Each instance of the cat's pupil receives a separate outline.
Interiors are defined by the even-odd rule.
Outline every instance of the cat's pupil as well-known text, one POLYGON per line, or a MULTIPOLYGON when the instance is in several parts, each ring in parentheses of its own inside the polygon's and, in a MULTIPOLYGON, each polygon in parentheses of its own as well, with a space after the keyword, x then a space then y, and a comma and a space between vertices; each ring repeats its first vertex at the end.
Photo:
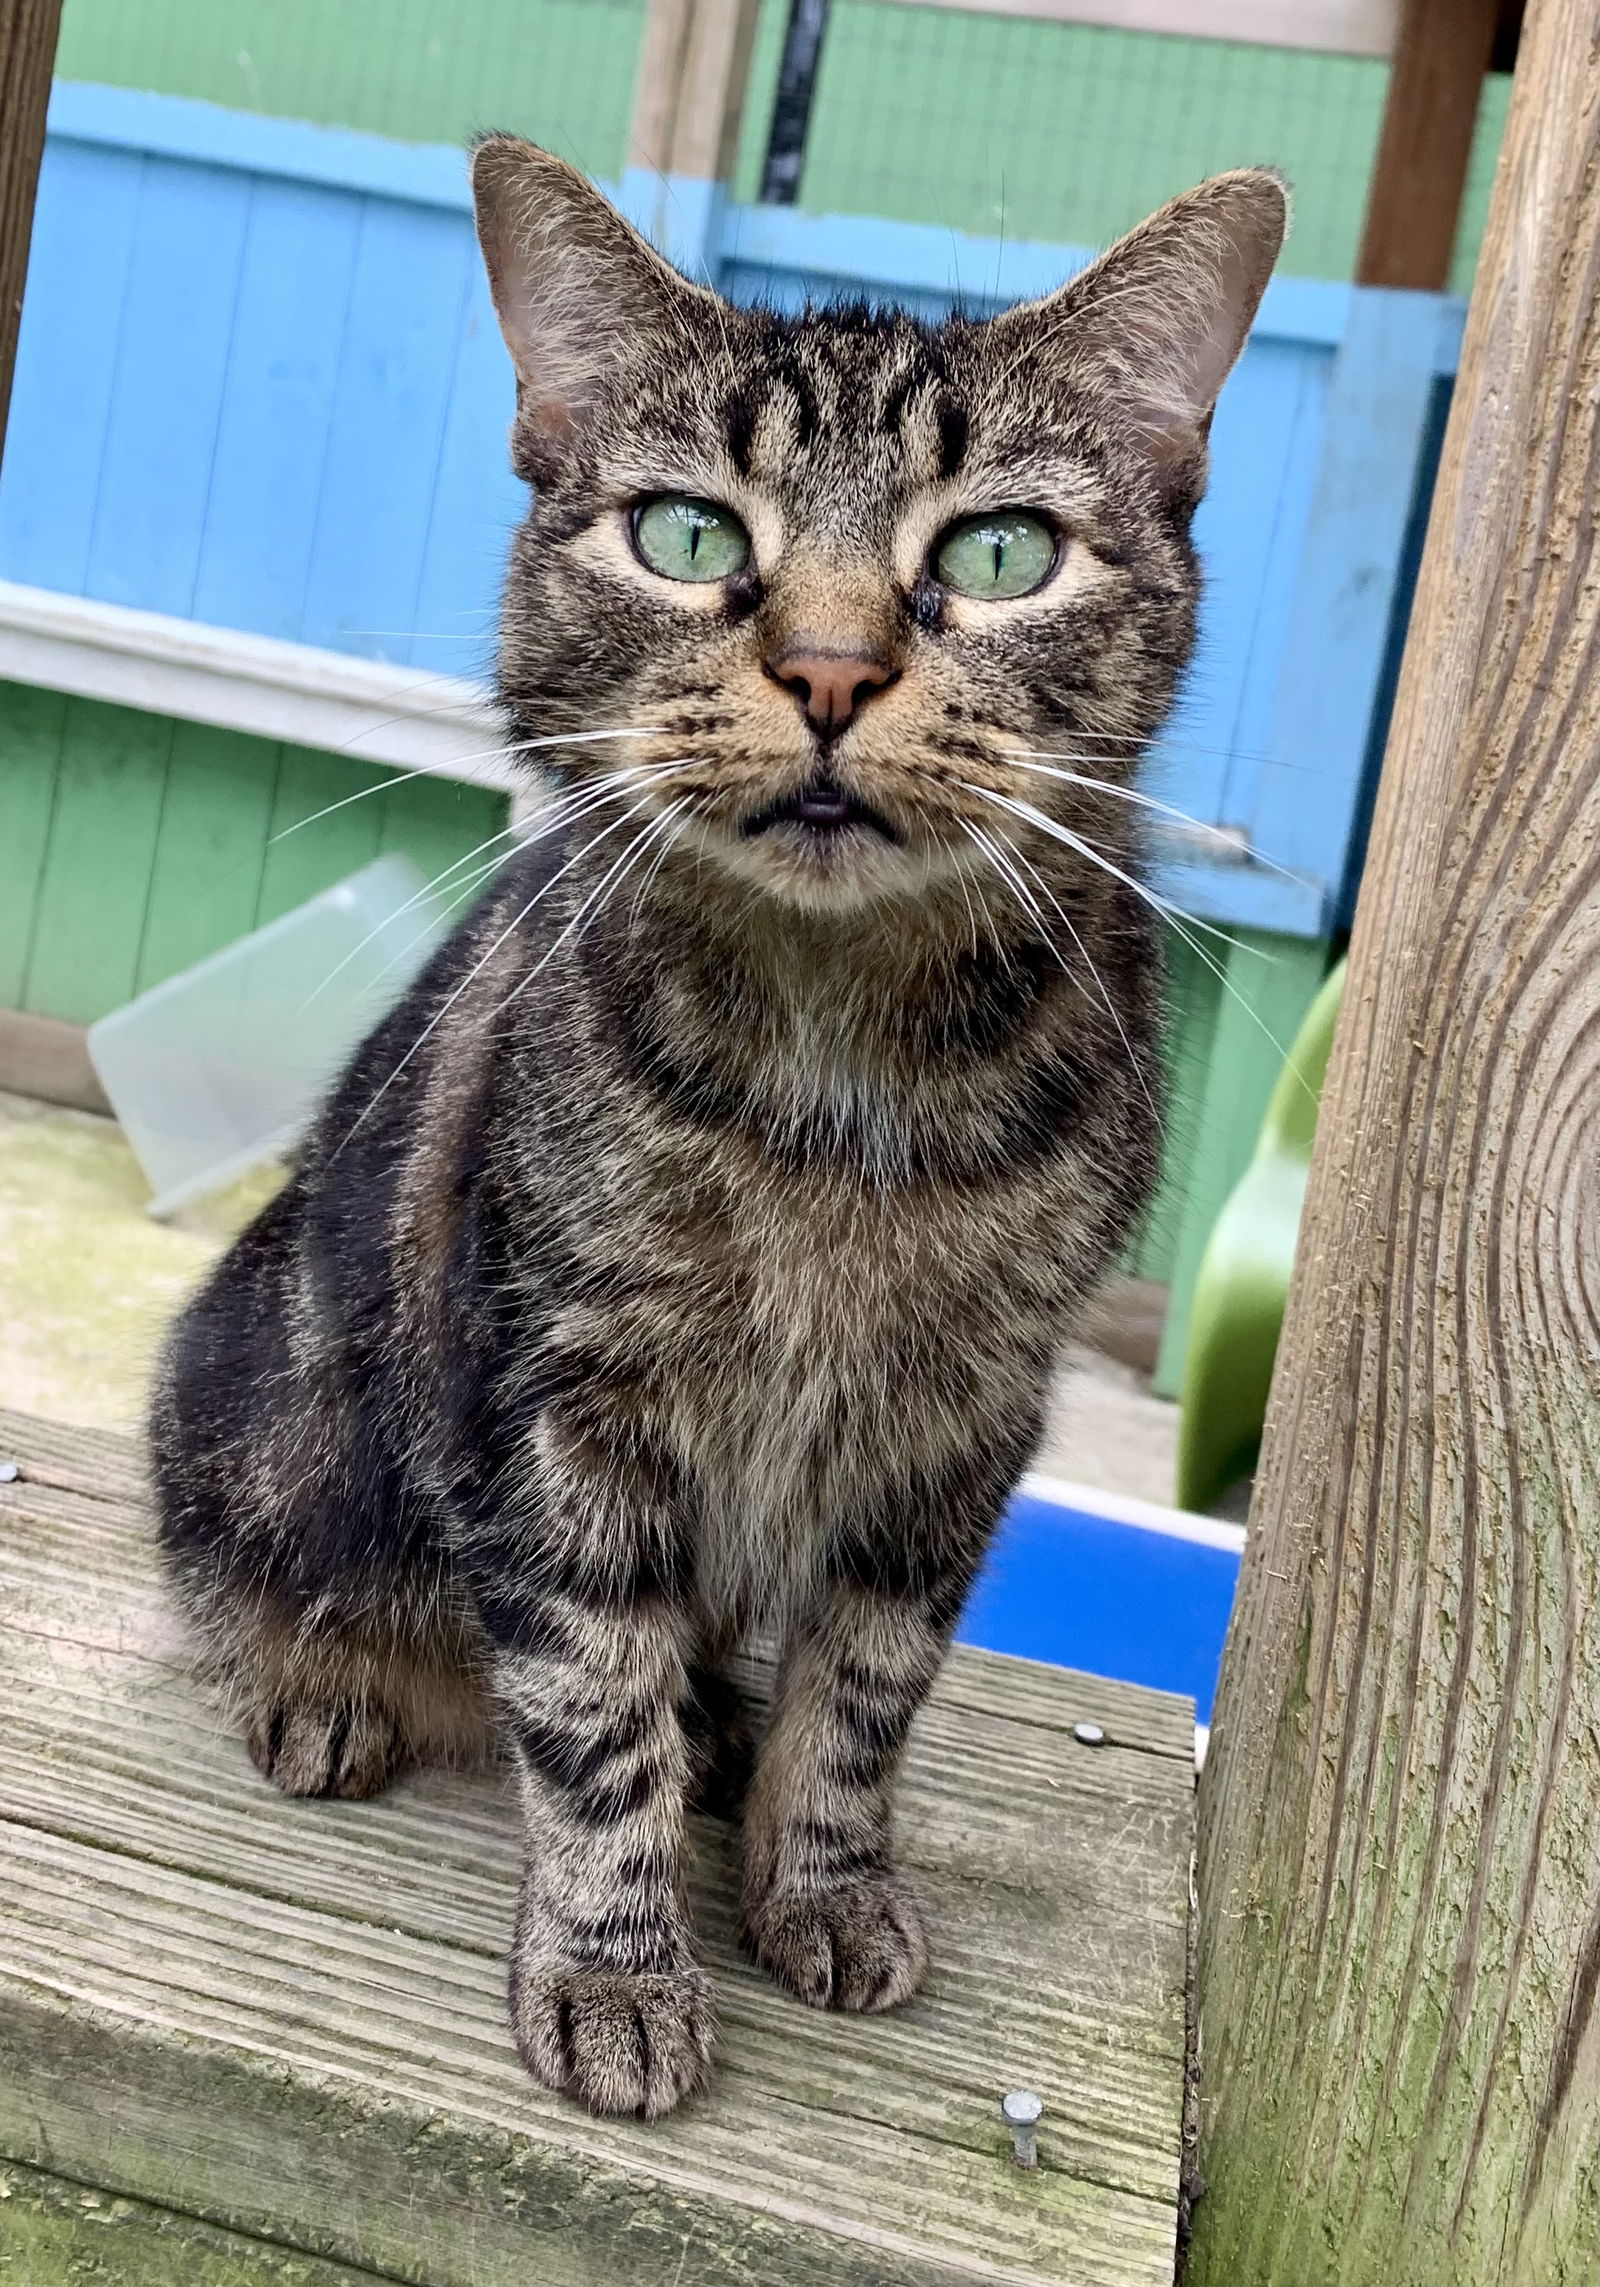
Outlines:
POLYGON ((750 551, 748 534, 733 512, 716 504, 679 495, 664 495, 643 504, 634 514, 633 527, 636 546, 647 565, 665 577, 705 583, 732 577, 748 565, 750 551))
POLYGON ((991 599, 1009 599, 1030 593, 1047 579, 1056 559, 1055 531, 1044 518, 1026 510, 1002 510, 962 520, 948 530, 935 552, 933 570, 942 584, 956 592, 991 599))

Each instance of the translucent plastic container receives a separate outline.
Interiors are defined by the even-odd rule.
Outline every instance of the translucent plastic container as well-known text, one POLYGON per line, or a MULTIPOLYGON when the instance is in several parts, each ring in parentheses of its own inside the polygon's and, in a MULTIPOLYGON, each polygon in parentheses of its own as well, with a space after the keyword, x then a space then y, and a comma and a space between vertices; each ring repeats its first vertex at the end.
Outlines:
POLYGON ((398 998, 447 932, 449 918, 409 859, 389 854, 254 933, 182 972, 90 1026, 88 1049, 109 1100, 155 1193, 148 1212, 162 1217, 236 1179, 295 1143, 353 1047, 398 998))

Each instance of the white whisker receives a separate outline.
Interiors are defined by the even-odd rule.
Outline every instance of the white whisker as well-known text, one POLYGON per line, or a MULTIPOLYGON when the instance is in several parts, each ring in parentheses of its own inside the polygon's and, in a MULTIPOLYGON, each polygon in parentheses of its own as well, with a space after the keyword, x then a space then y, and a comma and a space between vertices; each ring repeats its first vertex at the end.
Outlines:
MULTIPOLYGON (((519 855, 526 844, 520 844, 501 852, 477 868, 460 883, 453 885, 443 904, 444 915, 455 914, 501 868, 519 855)), ((378 984, 406 960, 407 956, 433 932, 436 916, 382 967, 373 981, 378 984)))
POLYGON ((972 953, 974 961, 978 960, 979 950, 978 924, 967 883, 965 871, 959 864, 954 867, 956 881, 961 890, 971 932, 972 953))
MULTIPOLYGON (((644 728, 625 729, 559 734, 518 742, 509 741, 445 758, 447 762, 458 765, 499 756, 524 754, 560 745, 581 744, 603 739, 662 735, 658 730, 644 728)), ((442 764, 395 768, 374 785, 360 789, 291 824, 269 838, 269 847, 351 804, 386 791, 396 785, 418 777, 440 777, 446 775, 442 764)))
POLYGON ((640 830, 533 966, 501 1003, 502 1012, 530 985, 568 939, 581 930, 592 916, 608 899, 607 892, 619 886, 634 862, 655 835, 671 825, 676 812, 688 798, 679 797, 640 830))
POLYGON ((486 949, 464 979, 454 988, 358 1116, 331 1156, 338 1156, 451 1009, 456 1004, 499 949, 524 922, 544 896, 596 846, 648 806, 643 799, 593 837, 546 880, 486 949))
MULTIPOLYGON (((1110 795, 1127 803, 1183 824, 1234 849, 1234 839, 1225 830, 1134 788, 1060 768, 1036 757, 1035 749, 1006 752, 1005 760, 1017 767, 1110 795)), ((1281 865, 1252 851, 1248 863, 1273 871, 1286 880, 1299 884, 1300 878, 1281 865)))
MULTIPOLYGON (((971 884, 972 894, 976 897, 984 919, 986 935, 994 945, 1008 976, 1013 973, 1003 933, 997 927, 980 880, 974 874, 971 884)), ((968 821, 958 820, 965 830, 968 826, 968 821)), ((977 845, 982 853, 982 843, 978 840, 977 845)))
POLYGON ((1055 909, 1071 937, 1094 982, 1100 997, 1118 1032, 1127 1055, 1130 1067, 1154 1119, 1159 1125, 1160 1111, 1149 1087, 1144 1071, 1113 998, 1080 933, 1044 876, 1015 842, 1007 844, 1019 866, 1025 868, 1055 909))
MULTIPOLYGON (((1033 806, 964 781, 966 790, 1021 818, 1062 843, 1124 885, 1158 914, 1216 977, 1223 990, 1229 993, 1270 1043, 1279 1057, 1286 1060, 1288 1053, 1256 1011, 1232 983, 1221 966, 1183 925, 1187 922, 1200 929, 1210 926, 1178 911, 1079 836, 1033 806)), ((1221 931, 1210 931, 1225 942, 1233 942, 1221 931)))
MULTIPOLYGON (((495 844, 514 836, 519 829, 507 827, 455 860, 408 898, 343 956, 303 1001, 297 1014, 304 1014, 336 980, 389 926, 423 903, 444 885, 452 875, 495 844)), ((378 976, 386 975, 395 964, 392 960, 378 976)), ((419 937, 411 940, 412 945, 420 941, 419 937)))
POLYGON ((679 826, 692 820, 699 796, 682 797, 683 808, 682 815, 664 839, 637 887, 630 907, 628 928, 630 936, 635 932, 641 903, 665 860, 678 840, 679 826))
MULTIPOLYGON (((525 832, 522 825, 509 825, 454 861, 396 909, 395 913, 368 934, 339 961, 302 1004, 302 1014, 353 960, 357 958, 390 923, 422 903, 463 866, 499 841, 516 839, 519 848, 528 847, 618 796, 617 791, 666 774, 684 766, 680 760, 649 765, 631 765, 586 782, 555 799, 538 817, 533 829, 525 832)), ((379 975, 386 975, 395 964, 392 960, 379 975)))
POLYGON ((1015 868, 1003 853, 1004 836, 991 835, 968 821, 962 819, 963 828, 990 860, 1001 879, 1012 892, 1050 951, 1066 974, 1071 974, 1068 964, 1046 926, 1042 912, 1015 868))
POLYGON ((1026 801, 966 782, 960 782, 967 791, 980 795, 1057 838, 1134 891, 1183 934, 1182 925, 1199 930, 1235 950, 1253 951, 1227 932, 1171 904, 1105 855, 1097 846, 1026 801))

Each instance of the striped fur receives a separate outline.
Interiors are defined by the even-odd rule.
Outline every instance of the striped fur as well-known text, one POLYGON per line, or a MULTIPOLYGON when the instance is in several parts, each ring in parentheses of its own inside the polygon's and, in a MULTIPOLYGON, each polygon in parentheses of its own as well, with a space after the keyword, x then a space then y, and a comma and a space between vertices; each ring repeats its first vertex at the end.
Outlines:
POLYGON ((413 1757, 477 1751, 497 1724, 519 1770, 528 1852, 509 1980, 512 2032, 531 2072, 598 2109, 660 2114, 705 2078, 714 2026, 682 1888, 687 1808, 745 1799, 745 1931, 752 1953, 806 2001, 872 2011, 913 1993, 928 1958, 914 1900, 892 1864, 892 1791, 902 1748, 1008 1492, 1036 1440, 1050 1365, 1087 1290, 1128 1238, 1156 1165, 1157 946, 1125 783, 1167 710, 1192 641, 1197 579, 1187 523, 1203 482, 1205 423, 1282 233, 1282 194, 1267 176, 1226 177, 1177 203, 1062 295, 989 325, 844 311, 737 313, 675 277, 560 163, 502 137, 479 152, 480 227, 520 386, 514 457, 537 486, 506 585, 501 690, 513 742, 600 731, 648 735, 544 749, 564 824, 518 855, 334 1088, 285 1191, 241 1238, 173 1332, 151 1430, 171 1578, 240 1708, 254 1760, 290 1792, 364 1795, 413 1757), (825 758, 883 830, 751 827, 819 768, 819 738, 770 666, 798 640, 879 660, 888 678, 825 758), (1055 577, 1016 603, 965 604, 931 580, 928 550, 951 517, 1000 504, 1041 508, 1063 533, 1055 577), (750 571, 707 589, 660 580, 628 548, 628 505, 665 488, 728 501, 754 536, 750 571), (777 1698, 756 1758, 727 1664, 752 1629, 782 1642, 777 1698), (1070 758, 1076 782, 1028 769, 1039 750, 1070 758))

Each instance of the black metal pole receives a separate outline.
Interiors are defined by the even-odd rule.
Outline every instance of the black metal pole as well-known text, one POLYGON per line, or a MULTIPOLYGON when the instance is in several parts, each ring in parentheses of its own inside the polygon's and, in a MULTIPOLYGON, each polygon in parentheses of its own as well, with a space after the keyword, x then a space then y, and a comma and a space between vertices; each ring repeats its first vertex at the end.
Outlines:
POLYGON ((763 203, 792 204, 797 199, 804 159, 806 138, 821 48, 827 24, 830 0, 791 0, 760 194, 763 203))

